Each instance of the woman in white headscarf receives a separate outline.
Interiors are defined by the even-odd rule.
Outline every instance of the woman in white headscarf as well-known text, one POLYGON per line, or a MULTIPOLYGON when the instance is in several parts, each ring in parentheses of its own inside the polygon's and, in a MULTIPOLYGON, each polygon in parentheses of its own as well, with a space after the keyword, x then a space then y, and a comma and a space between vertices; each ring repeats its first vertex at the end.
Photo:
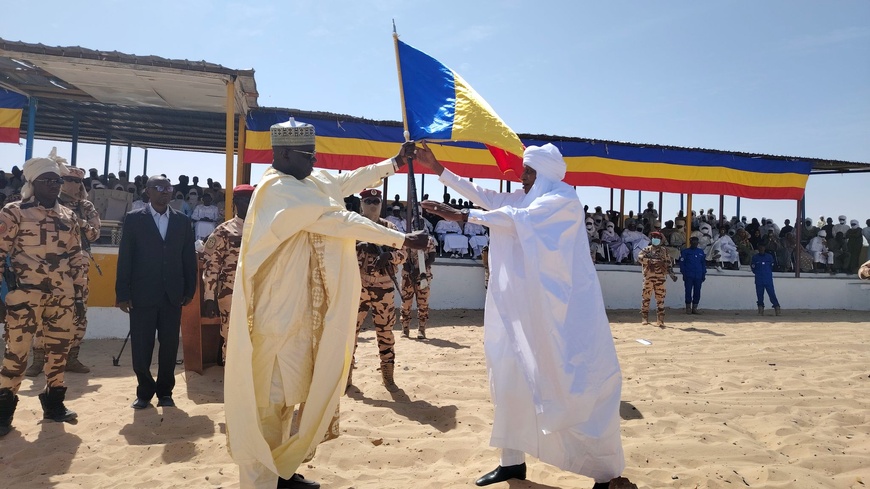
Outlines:
POLYGON ((417 153, 417 161, 437 173, 443 182, 486 210, 455 210, 442 203, 427 201, 422 204, 428 211, 448 219, 484 224, 490 228, 490 280, 486 298, 484 343, 493 402, 496 407, 490 444, 502 449, 499 468, 481 477, 475 484, 486 485, 514 478, 526 479, 525 453, 565 470, 594 478, 598 487, 604 487, 622 472, 624 464, 619 428, 621 374, 595 268, 591 260, 583 207, 574 189, 562 181, 566 172, 566 164, 555 145, 531 146, 524 151, 523 189, 509 194, 484 189, 444 169, 425 144, 417 153))

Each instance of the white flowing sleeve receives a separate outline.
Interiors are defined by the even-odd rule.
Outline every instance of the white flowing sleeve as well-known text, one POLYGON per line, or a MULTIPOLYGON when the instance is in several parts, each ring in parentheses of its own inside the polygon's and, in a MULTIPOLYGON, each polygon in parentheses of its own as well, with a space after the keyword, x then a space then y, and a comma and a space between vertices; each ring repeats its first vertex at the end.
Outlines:
POLYGON ((388 159, 380 163, 370 165, 345 173, 336 176, 336 179, 341 188, 341 193, 345 196, 358 193, 366 188, 378 185, 381 179, 395 174, 392 159, 388 159))
POLYGON ((405 238, 403 233, 378 224, 357 213, 343 210, 338 210, 321 215, 316 221, 305 226, 304 230, 310 232, 338 238, 351 238, 362 241, 389 246, 395 248, 402 248, 405 238))
POLYGON ((455 190, 461 195, 483 208, 489 210, 496 209, 505 205, 514 204, 517 199, 516 194, 512 193, 503 193, 481 187, 465 179, 459 177, 445 168, 438 180, 455 190))

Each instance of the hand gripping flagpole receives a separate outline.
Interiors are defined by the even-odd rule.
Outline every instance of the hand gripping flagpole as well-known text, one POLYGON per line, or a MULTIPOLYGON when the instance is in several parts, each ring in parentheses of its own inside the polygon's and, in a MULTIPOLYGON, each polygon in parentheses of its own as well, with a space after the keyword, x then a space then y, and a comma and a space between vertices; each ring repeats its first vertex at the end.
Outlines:
MULTIPOLYGON (((406 217, 406 228, 409 232, 419 230, 425 230, 425 226, 423 222, 417 197, 416 181, 414 176, 413 161, 413 157, 407 157, 408 188, 407 193, 407 199, 409 210, 406 217)), ((398 44, 398 36, 394 18, 393 21, 393 35, 398 77, 404 131, 403 134, 406 143, 410 141, 410 133, 408 129, 407 114, 405 105, 404 92, 398 44)), ((422 290, 428 287, 428 278, 426 274, 426 252, 423 250, 417 250, 417 268, 419 285, 422 290)))

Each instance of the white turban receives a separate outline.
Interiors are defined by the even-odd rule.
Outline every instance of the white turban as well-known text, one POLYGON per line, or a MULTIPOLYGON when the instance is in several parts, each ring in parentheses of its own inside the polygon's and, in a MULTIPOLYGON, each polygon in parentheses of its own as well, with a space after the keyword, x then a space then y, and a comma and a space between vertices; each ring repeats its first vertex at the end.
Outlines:
POLYGON ((821 230, 818 232, 818 236, 821 237, 826 237, 827 233, 825 232, 827 231, 821 230))
POLYGON ((844 221, 846 220, 846 216, 844 215, 840 215, 838 218, 839 220, 844 221))
POLYGON ((54 173, 60 176, 63 176, 69 173, 65 165, 66 159, 57 156, 56 152, 56 148, 52 148, 50 155, 46 158, 31 158, 24 163, 22 170, 25 180, 21 190, 22 200, 26 199, 33 195, 33 191, 32 182, 45 173, 54 173))
POLYGON ((552 144, 549 143, 542 146, 530 146, 525 149, 523 156, 523 164, 532 168, 536 171, 538 176, 541 176, 553 182, 559 182, 563 180, 566 174, 567 166, 558 148, 552 144))

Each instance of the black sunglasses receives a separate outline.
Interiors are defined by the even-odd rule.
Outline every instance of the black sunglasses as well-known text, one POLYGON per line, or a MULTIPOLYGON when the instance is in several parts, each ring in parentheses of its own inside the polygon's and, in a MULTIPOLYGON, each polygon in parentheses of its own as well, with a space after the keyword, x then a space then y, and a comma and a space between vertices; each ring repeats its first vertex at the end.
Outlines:
POLYGON ((293 149, 291 147, 291 151, 292 151, 306 155, 312 160, 316 158, 316 152, 310 152, 301 150, 293 149))
POLYGON ((173 190, 173 186, 171 185, 165 186, 167 185, 154 185, 148 187, 151 188, 155 189, 159 192, 163 193, 164 192, 172 192, 173 190))
POLYGON ((63 178, 40 178, 38 179, 34 179, 33 181, 34 183, 38 182, 42 182, 46 185, 61 185, 65 182, 63 178))
POLYGON ((82 179, 77 177, 65 176, 61 178, 66 182, 77 183, 82 183, 82 179))

